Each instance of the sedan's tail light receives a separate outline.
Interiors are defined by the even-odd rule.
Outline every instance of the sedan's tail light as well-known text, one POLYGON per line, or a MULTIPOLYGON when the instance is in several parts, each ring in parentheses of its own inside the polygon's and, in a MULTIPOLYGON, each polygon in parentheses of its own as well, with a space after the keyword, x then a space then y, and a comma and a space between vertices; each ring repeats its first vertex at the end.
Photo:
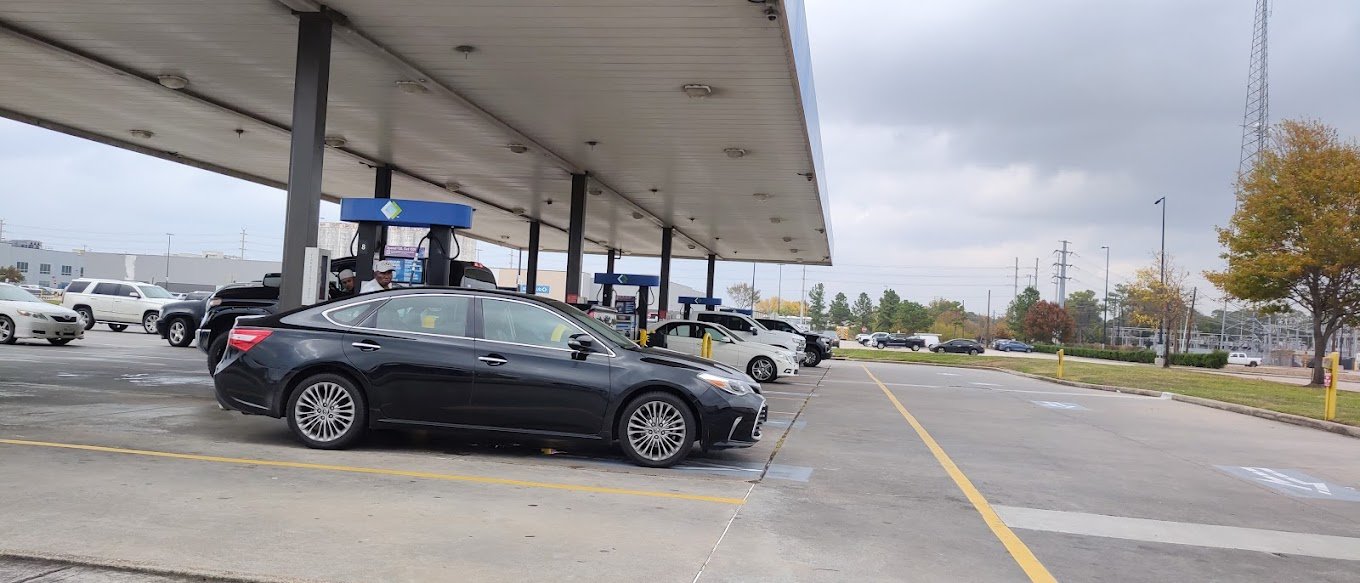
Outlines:
POLYGON ((272 331, 264 329, 248 328, 235 328, 230 331, 228 339, 228 345, 242 352, 246 352, 271 335, 272 331))

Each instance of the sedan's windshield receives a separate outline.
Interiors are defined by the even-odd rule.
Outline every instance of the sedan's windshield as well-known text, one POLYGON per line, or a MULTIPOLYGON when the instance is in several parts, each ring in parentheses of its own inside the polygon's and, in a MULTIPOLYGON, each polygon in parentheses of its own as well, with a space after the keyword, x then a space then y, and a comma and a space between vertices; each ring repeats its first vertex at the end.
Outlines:
POLYGON ((602 322, 567 304, 555 300, 545 299, 544 300, 581 325, 594 335, 625 349, 638 348, 638 345, 614 329, 606 325, 602 322))
POLYGON ((31 302, 42 303, 42 301, 27 291, 17 287, 5 285, 7 286, 0 286, 0 300, 8 301, 31 302))
POLYGON ((174 296, 164 289, 158 286, 150 285, 138 285, 137 287, 145 298, 160 299, 174 299, 174 296))

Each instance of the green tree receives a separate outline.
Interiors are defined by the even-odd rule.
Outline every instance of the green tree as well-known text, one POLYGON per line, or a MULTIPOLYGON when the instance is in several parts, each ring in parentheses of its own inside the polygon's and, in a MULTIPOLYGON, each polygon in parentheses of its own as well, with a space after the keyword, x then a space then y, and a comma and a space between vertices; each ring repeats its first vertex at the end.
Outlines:
POLYGON ((859 325, 862 330, 869 330, 873 322, 875 314, 875 308, 873 303, 867 293, 861 292, 851 308, 853 316, 854 322, 859 325))
POLYGON ((877 310, 877 315, 875 323, 875 329, 882 331, 897 331, 896 318, 896 311, 901 302, 900 296, 894 290, 889 288, 884 290, 879 302, 877 310))
POLYGON ((1079 342, 1093 342, 1100 338, 1101 323, 1100 316, 1100 306, 1096 298, 1096 292, 1089 290, 1075 291, 1068 295, 1065 308, 1074 321, 1074 341, 1079 342))
MULTIPOLYGON (((1227 249, 1221 256, 1228 262, 1225 271, 1205 273, 1210 282, 1234 298, 1248 301, 1272 314, 1297 309, 1312 317, 1314 357, 1320 362, 1333 335, 1342 326, 1360 324, 1360 200, 1360 148, 1354 141, 1342 141, 1334 129, 1315 121, 1284 121, 1272 132, 1273 146, 1260 155, 1257 165, 1238 179, 1238 207, 1227 227, 1218 229, 1219 240, 1227 249)), ((1317 366, 1312 369, 1312 385, 1324 384, 1324 367, 1317 366)))
POLYGON ((14 266, 10 266, 6 267, 0 268, 0 282, 13 283, 17 284, 24 282, 24 275, 14 266))
POLYGON ((1072 335, 1073 323, 1071 316, 1061 307, 1054 303, 1041 300, 1033 305, 1027 312, 1023 331, 1028 340, 1046 342, 1062 342, 1072 335))
POLYGON ((933 321, 924 305, 910 300, 900 302, 897 308, 895 320, 897 328, 912 333, 928 332, 933 321))
POLYGON ((810 291, 809 289, 808 298, 809 302, 808 313, 810 319, 809 323, 813 331, 818 331, 827 329, 827 308, 825 300, 825 289, 823 283, 816 283, 810 291))
POLYGON ((837 293, 830 304, 829 311, 829 316, 832 324, 838 326, 845 325, 851 321, 853 316, 847 296, 843 293, 837 293))
MULTIPOLYGON (((1135 271, 1135 279, 1124 288, 1127 320, 1133 325, 1157 328, 1165 327, 1164 343, 1167 356, 1177 345, 1189 307, 1190 294, 1186 282, 1190 274, 1178 267, 1169 255, 1166 261, 1165 275, 1162 274, 1161 261, 1157 255, 1153 263, 1135 271)), ((1163 367, 1169 367, 1169 358, 1164 360, 1163 367)), ((1154 335, 1153 340, 1162 339, 1162 335, 1154 335)))
POLYGON ((754 309, 755 305, 760 301, 761 297, 760 291, 745 283, 739 283, 728 287, 727 292, 728 297, 732 299, 734 305, 754 309))
POLYGON ((962 303, 957 301, 936 298, 929 303, 926 308, 929 316, 932 320, 938 319, 940 315, 949 312, 956 312, 961 315, 966 312, 962 303))
POLYGON ((1040 293, 1035 287, 1030 286, 1020 293, 1010 304, 1007 310, 1006 321, 1008 328, 1013 332, 1017 334, 1022 334, 1024 329, 1025 316, 1030 308, 1040 300, 1040 293))
POLYGON ((947 340, 962 337, 966 334, 966 316, 960 311, 950 310, 939 313, 935 318, 931 327, 931 331, 942 335, 942 340, 947 340))

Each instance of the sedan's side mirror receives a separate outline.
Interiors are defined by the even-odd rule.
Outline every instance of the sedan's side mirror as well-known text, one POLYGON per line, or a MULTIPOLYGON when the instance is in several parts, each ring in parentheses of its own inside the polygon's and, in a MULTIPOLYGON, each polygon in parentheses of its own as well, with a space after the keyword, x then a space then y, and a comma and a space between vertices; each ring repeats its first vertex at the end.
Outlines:
POLYGON ((752 328, 748 331, 753 335, 751 336, 755 336, 759 334, 758 330, 754 328, 752 328))
POLYGON ((580 354, 584 355, 594 351, 594 342, 592 338, 584 334, 577 334, 570 337, 568 343, 568 347, 580 354))

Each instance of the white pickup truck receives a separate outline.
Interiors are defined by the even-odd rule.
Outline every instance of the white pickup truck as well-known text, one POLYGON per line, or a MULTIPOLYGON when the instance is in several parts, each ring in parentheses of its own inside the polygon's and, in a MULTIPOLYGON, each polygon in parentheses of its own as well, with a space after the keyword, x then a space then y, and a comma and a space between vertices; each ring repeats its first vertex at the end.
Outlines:
POLYGON ((1246 353, 1238 352, 1229 353, 1228 360, 1228 364, 1233 364, 1244 365, 1250 367, 1255 367, 1261 364, 1262 358, 1260 357, 1249 357, 1246 353))

